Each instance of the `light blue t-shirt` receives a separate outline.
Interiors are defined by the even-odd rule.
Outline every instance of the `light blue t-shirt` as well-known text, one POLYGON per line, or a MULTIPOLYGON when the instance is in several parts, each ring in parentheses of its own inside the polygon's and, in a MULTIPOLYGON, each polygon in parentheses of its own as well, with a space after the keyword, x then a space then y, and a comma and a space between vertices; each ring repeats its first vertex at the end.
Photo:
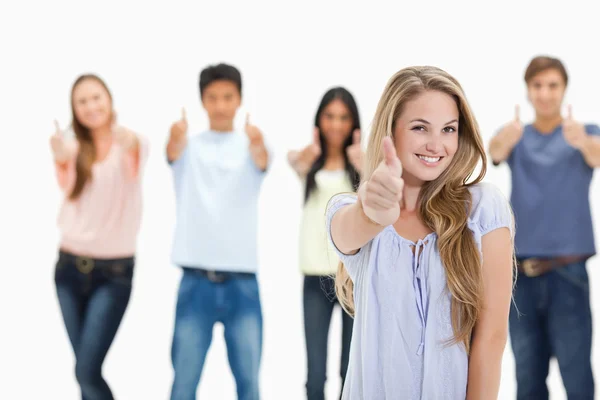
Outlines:
MULTIPOLYGON (((259 192, 265 175, 254 163, 249 151, 249 140, 244 132, 221 132, 207 131, 200 134, 190 137, 182 156, 171 164, 173 173, 176 198, 176 224, 171 258, 173 263, 180 266, 202 268, 210 270, 236 272, 257 272, 257 221, 259 192)), ((269 165, 273 156, 269 151, 269 165)))
MULTIPOLYGON (((463 344, 447 345, 446 341, 454 336, 451 320, 451 298, 437 244, 437 235, 432 233, 416 243, 399 236, 391 224, 354 255, 346 255, 336 250, 354 284, 355 315, 349 362, 342 398, 346 400, 372 399, 403 400, 419 400, 423 399, 448 400, 465 399, 468 375, 468 358, 463 344), (415 247, 414 255, 411 246, 415 247)), ((508 200, 496 187, 488 183, 481 183, 470 187, 472 198, 472 208, 467 224, 480 251, 483 235, 506 226, 514 235, 514 223, 508 200)), ((355 195, 341 194, 332 199, 327 210, 327 232, 332 243, 330 225, 334 214, 343 207, 356 202, 355 195)))
MULTIPOLYGON (((581 152, 568 144, 565 139, 560 124, 552 133, 544 135, 540 133, 531 125, 526 125, 521 140, 515 147, 507 160, 512 176, 511 200, 516 220, 516 236, 515 240, 516 252, 519 257, 543 257, 577 255, 595 255, 595 244, 589 198, 589 191, 593 170, 586 162, 581 152)), ((596 125, 586 125, 586 133, 600 136, 600 128, 596 125)))

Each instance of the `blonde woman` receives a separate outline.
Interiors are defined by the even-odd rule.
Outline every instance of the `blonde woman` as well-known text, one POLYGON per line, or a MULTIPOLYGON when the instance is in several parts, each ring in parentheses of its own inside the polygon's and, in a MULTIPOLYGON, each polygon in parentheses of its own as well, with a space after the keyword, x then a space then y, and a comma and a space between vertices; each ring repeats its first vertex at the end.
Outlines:
POLYGON ((496 399, 499 390, 502 355, 506 345, 513 278, 513 216, 507 199, 491 184, 480 183, 485 174, 486 156, 478 126, 459 83, 450 75, 436 67, 410 67, 397 72, 389 81, 379 102, 369 140, 362 180, 357 195, 341 194, 331 199, 327 212, 327 232, 342 262, 336 277, 337 296, 355 318, 349 365, 343 393, 343 399, 496 399), (480 161, 482 166, 480 173, 472 182, 467 183, 480 161))

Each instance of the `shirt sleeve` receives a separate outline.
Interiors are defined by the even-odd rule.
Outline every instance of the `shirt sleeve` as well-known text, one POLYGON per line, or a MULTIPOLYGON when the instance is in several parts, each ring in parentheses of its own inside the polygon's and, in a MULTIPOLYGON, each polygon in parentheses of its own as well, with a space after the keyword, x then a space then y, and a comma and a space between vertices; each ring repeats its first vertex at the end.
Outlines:
POLYGON ((494 185, 490 183, 481 183, 474 186, 471 191, 472 197, 472 208, 470 217, 468 221, 469 228, 472 230, 479 245, 481 244, 481 238, 488 233, 500 228, 508 228, 513 238, 515 231, 513 212, 509 202, 505 195, 494 185))
POLYGON ((594 124, 589 124, 585 126, 585 130, 587 134, 595 136, 600 136, 600 128, 598 125, 594 124))
POLYGON ((344 193, 332 197, 327 206, 326 213, 326 230, 328 239, 334 250, 344 265, 351 279, 355 282, 359 270, 368 260, 368 248, 370 248, 371 242, 364 246, 355 254, 345 254, 338 249, 333 241, 331 233, 331 222, 336 212, 346 206, 356 203, 357 199, 356 194, 348 194, 344 193))
POLYGON ((172 171, 174 177, 180 177, 184 174, 186 162, 187 157, 190 152, 190 147, 193 146, 192 139, 189 137, 186 146, 182 151, 179 157, 175 160, 169 161, 165 150, 165 157, 172 171))

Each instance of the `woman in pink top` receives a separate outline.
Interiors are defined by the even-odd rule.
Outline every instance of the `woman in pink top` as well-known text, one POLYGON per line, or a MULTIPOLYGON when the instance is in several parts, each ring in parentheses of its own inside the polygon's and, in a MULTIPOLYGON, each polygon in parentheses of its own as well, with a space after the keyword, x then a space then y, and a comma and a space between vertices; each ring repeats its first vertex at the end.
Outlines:
POLYGON ((141 175, 148 148, 146 141, 128 129, 118 126, 112 106, 112 97, 105 83, 96 75, 82 75, 74 82, 71 94, 74 138, 66 138, 57 124, 51 143, 58 183, 65 195, 58 220, 61 237, 55 277, 58 298, 67 332, 75 354, 76 362, 75 372, 84 400, 99 400, 114 399, 111 391, 102 376, 102 364, 117 331, 127 306, 131 291, 137 235, 141 216, 141 175))

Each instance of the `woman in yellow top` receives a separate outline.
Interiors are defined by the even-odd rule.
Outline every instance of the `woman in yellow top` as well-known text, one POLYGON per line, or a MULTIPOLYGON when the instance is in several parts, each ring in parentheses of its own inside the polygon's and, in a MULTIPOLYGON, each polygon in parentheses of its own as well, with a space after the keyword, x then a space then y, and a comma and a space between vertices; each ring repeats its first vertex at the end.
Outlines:
MULTIPOLYGON (((359 184, 360 178, 359 174, 362 161, 362 152, 360 144, 360 120, 356 103, 351 93, 343 87, 335 87, 325 93, 317 110, 312 143, 300 151, 289 151, 288 161, 300 178, 305 188, 304 195, 304 206, 301 224, 299 258, 300 267, 304 276, 303 300, 305 333, 308 369, 306 387, 308 400, 324 400, 324 390, 326 378, 328 334, 331 317, 335 305, 339 303, 335 295, 333 275, 335 274, 339 260, 327 239, 325 227, 325 213, 327 202, 336 194, 343 192, 354 192, 359 184)), ((347 370, 353 319, 340 308, 343 322, 342 335, 341 376, 343 384, 347 370)))

